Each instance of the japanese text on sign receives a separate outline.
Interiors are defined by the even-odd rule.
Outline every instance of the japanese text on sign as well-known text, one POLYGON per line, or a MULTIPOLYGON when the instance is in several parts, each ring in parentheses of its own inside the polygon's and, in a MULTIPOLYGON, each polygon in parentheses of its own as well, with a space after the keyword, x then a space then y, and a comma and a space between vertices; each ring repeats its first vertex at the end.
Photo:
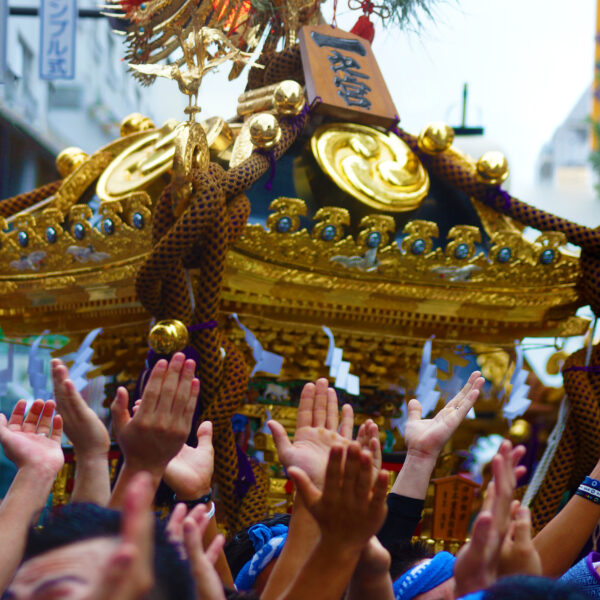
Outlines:
POLYGON ((76 0, 41 0, 40 66, 40 78, 48 80, 61 79, 73 79, 75 69, 75 41, 77 10, 76 0))
POLYGON ((0 83, 4 83, 4 79, 6 72, 7 39, 8 6, 8 0, 0 0, 0 83))

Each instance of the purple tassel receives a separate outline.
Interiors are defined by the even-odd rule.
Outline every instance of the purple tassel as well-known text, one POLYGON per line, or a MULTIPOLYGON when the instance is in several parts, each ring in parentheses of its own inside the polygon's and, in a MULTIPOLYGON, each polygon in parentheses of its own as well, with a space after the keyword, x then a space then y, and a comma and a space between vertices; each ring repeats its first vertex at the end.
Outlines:
POLYGON ((274 154, 274 150, 270 149, 271 150, 261 149, 257 149, 256 151, 267 158, 269 162, 270 166, 270 175, 265 187, 266 190, 270 191, 272 188, 275 175, 276 162, 274 154))
POLYGON ((310 113, 317 102, 321 100, 321 98, 317 97, 310 106, 305 102, 303 109, 296 115, 284 117, 285 122, 289 123, 293 131, 294 135, 301 132, 304 127, 303 122, 305 117, 310 113))
POLYGON ((256 479, 249 458, 236 442, 236 447, 238 462, 238 474, 234 488, 234 494, 237 499, 240 499, 244 497, 252 486, 256 485, 256 479))
POLYGON ((596 373, 600 373, 600 365, 592 365, 588 366, 572 366, 567 368, 563 370, 563 373, 571 371, 579 371, 596 373))

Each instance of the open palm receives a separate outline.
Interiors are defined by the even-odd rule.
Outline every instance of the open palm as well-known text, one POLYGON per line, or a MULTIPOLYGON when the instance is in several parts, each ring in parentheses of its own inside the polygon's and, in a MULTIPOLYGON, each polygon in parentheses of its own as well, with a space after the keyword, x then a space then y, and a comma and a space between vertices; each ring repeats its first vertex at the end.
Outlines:
POLYGON ((455 432, 473 406, 485 381, 478 370, 471 374, 468 381, 453 399, 431 419, 421 419, 421 404, 416 400, 411 400, 408 405, 408 416, 405 428, 405 441, 409 451, 424 455, 437 457, 439 453, 455 432))
POLYGON ((37 399, 32 405, 29 412, 25 418, 26 400, 19 400, 15 406, 8 422, 4 415, 0 415, 0 443, 7 457, 19 468, 32 467, 55 476, 64 463, 64 457, 61 446, 62 428, 62 420, 60 416, 54 416, 55 405, 53 401, 44 402, 37 399))
POLYGON ((164 476, 165 481, 175 493, 178 499, 185 500, 193 500, 205 495, 210 491, 214 465, 214 451, 212 443, 212 422, 206 421, 199 426, 197 433, 198 444, 195 448, 185 443, 179 452, 168 464, 164 476))
MULTIPOLYGON (((326 469, 331 448, 335 446, 347 447, 352 441, 354 414, 351 405, 347 404, 342 407, 341 422, 339 416, 337 395, 334 389, 329 387, 327 379, 321 378, 315 384, 309 383, 304 386, 299 403, 296 428, 293 442, 291 442, 283 426, 276 421, 269 421, 268 425, 272 433, 281 463, 287 468, 294 466, 302 469, 320 490, 324 482, 326 469)), ((371 452, 375 470, 379 471, 381 467, 381 456, 377 427, 372 421, 361 426, 357 439, 362 447, 371 452)))

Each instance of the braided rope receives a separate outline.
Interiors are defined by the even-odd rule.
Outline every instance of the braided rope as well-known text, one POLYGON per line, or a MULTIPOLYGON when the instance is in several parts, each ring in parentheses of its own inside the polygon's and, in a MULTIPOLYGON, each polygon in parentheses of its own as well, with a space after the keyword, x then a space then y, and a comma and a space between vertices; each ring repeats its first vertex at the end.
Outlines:
MULTIPOLYGON (((244 192, 270 168, 270 161, 259 153, 254 153, 245 162, 227 171, 213 162, 206 171, 193 170, 190 177, 193 190, 188 207, 178 219, 173 216, 171 202, 171 186, 167 186, 155 207, 152 226, 153 249, 138 271, 135 283, 139 301, 157 319, 176 318, 187 324, 217 321, 227 252, 244 231, 250 212, 250 203, 244 192), (186 270, 194 268, 197 283, 193 308, 188 289, 186 270)), ((241 499, 235 496, 235 485, 238 475, 238 460, 231 420, 244 401, 248 383, 248 369, 242 355, 218 327, 193 331, 190 336, 190 343, 198 352, 197 374, 201 382, 200 407, 191 429, 195 431, 200 419, 210 419, 214 425, 215 476, 226 511, 226 527, 233 532, 265 516, 268 479, 259 464, 251 465, 257 482, 241 499)), ((273 152, 275 159, 280 158, 298 136, 306 123, 308 115, 304 114, 281 120, 282 139, 273 152)))
POLYGON ((59 189, 63 182, 62 179, 44 185, 26 193, 20 194, 0 201, 0 217, 7 217, 31 207, 52 195, 59 189))

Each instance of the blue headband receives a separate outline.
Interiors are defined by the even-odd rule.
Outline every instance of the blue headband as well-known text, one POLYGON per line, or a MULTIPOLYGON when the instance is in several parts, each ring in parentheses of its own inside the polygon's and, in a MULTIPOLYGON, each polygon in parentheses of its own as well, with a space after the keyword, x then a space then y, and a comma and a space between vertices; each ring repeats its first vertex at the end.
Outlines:
POLYGON ((253 588, 257 577, 262 571, 272 560, 280 555, 286 540, 288 531, 288 527, 281 524, 276 525, 270 528, 262 524, 257 524, 248 529, 248 534, 254 547, 255 553, 251 559, 244 565, 235 578, 235 585, 238 590, 248 591, 253 588))
POLYGON ((590 598, 600 598, 600 577, 593 564, 600 561, 600 553, 592 552, 585 557, 568 570, 558 581, 579 585, 590 598))
POLYGON ((452 554, 444 551, 437 554, 428 562, 424 562, 417 565, 408 571, 395 581, 393 585, 396 600, 410 600, 414 598, 419 594, 427 592, 448 580, 453 576, 453 570, 455 558, 452 554))

